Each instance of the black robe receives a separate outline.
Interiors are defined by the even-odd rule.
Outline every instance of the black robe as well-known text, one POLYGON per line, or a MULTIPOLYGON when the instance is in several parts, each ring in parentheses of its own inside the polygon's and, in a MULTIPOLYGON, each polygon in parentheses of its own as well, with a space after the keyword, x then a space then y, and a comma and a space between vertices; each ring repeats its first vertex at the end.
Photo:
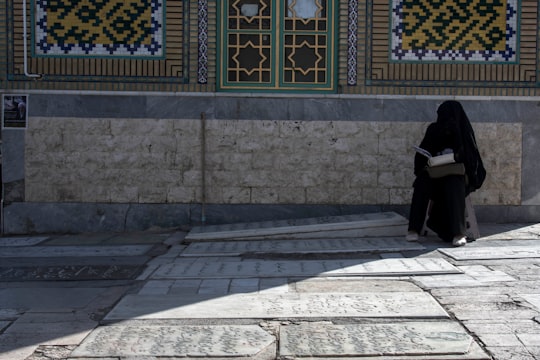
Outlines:
POLYGON ((420 146, 435 156, 447 149, 451 149, 454 153, 456 162, 463 163, 465 167, 465 175, 451 175, 436 179, 430 179, 426 171, 427 157, 416 153, 414 164, 414 170, 416 177, 410 215, 409 230, 420 232, 423 224, 429 200, 432 199, 432 206, 427 224, 429 228, 437 233, 440 238, 446 241, 451 241, 456 236, 465 235, 465 197, 471 192, 479 189, 485 179, 486 173, 478 149, 473 129, 460 103, 453 101, 446 101, 437 110, 438 116, 437 121, 429 125, 420 146))

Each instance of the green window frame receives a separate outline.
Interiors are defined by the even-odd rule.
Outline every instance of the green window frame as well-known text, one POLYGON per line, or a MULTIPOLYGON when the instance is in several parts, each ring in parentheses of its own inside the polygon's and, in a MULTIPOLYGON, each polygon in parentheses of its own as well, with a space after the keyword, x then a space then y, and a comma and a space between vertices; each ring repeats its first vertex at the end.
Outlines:
POLYGON ((222 0, 218 8, 219 30, 218 51, 219 55, 218 90, 281 91, 324 92, 331 93, 336 91, 336 40, 335 1, 329 0, 222 0))

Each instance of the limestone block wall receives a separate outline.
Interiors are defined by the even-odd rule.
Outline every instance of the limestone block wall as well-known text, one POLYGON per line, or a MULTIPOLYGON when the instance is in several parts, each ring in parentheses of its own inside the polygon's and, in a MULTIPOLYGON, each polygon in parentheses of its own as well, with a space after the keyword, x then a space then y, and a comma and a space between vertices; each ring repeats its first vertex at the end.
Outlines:
MULTIPOLYGON (((395 211, 407 217, 412 192, 414 145, 419 144, 429 123, 435 120, 437 105, 450 97, 322 96, 299 96, 238 94, 179 94, 53 93, 29 92, 27 129, 2 129, 3 229, 7 235, 46 232, 127 231, 177 227, 188 224, 241 222, 386 211, 395 211)), ((454 98, 462 103, 472 122, 488 174, 485 185, 472 196, 479 222, 540 222, 540 193, 537 143, 540 136, 537 98, 454 98)))
MULTIPOLYGON (((420 142, 428 122, 394 122, 322 120, 246 120, 214 119, 205 121, 204 151, 203 153, 202 119, 104 118, 36 117, 30 118, 25 141, 25 201, 30 202, 140 203, 199 203, 203 201, 203 190, 206 202, 216 204, 289 204, 408 205, 411 195, 413 153, 412 146, 420 142)), ((522 126, 518 123, 482 123, 473 124, 488 174, 484 187, 473 196, 474 203, 484 205, 519 205, 521 197, 522 126)))

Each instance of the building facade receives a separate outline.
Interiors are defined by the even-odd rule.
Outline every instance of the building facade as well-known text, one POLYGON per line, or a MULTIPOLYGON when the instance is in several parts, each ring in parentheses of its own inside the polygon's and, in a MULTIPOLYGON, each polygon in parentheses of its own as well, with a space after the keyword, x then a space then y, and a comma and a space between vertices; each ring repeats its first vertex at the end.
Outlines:
POLYGON ((536 146, 540 141, 540 91, 539 2, 526 0, 425 1, 421 0, 212 0, 72 1, 32 0, 17 2, 2 0, 0 8, 0 51, 0 76, 3 98, 2 139, 3 233, 24 233, 143 230, 206 223, 234 222, 394 210, 406 216, 411 198, 413 146, 419 143, 429 122, 435 121, 437 105, 446 99, 461 101, 473 124, 488 175, 484 186, 472 195, 479 221, 540 221, 540 188, 536 146), (25 111, 14 110, 18 103, 25 111))

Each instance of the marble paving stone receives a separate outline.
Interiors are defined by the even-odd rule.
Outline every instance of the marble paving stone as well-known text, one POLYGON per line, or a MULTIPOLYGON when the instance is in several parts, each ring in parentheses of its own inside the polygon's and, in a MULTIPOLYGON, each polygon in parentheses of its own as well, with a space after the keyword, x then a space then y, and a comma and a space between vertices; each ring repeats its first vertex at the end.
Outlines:
POLYGON ((467 245, 470 249, 472 247, 479 248, 487 246, 492 247, 519 246, 535 246, 538 244, 537 239, 518 239, 513 238, 509 239, 497 239, 489 240, 481 239, 483 240, 478 240, 467 245))
POLYGON ((29 309, 47 311, 57 310, 62 311, 66 311, 78 308, 83 308, 96 300, 108 290, 101 288, 66 288, 60 287, 56 288, 49 286, 25 288, 6 288, 0 289, 0 308, 29 309))
POLYGON ((488 320, 483 319, 477 320, 464 321, 463 324, 469 331, 481 337, 485 334, 497 334, 514 333, 512 326, 504 320, 488 320))
POLYGON ((140 233, 121 233, 117 234, 106 241, 107 245, 118 244, 116 245, 127 244, 155 244, 162 243, 167 240, 171 235, 167 233, 163 234, 159 233, 155 234, 146 232, 142 232, 140 233))
POLYGON ((537 360, 540 352, 534 354, 534 350, 530 347, 521 346, 517 347, 510 347, 494 346, 492 347, 486 347, 487 351, 488 351, 493 355, 493 359, 500 360, 537 360))
POLYGON ((480 239, 485 240, 495 240, 504 239, 508 240, 523 239, 532 239, 536 240, 540 235, 540 224, 529 225, 525 225, 521 226, 512 224, 482 224, 482 233, 487 235, 482 236, 480 239))
POLYGON ((12 309, 8 308, 5 307, 5 305, 1 305, 0 312, 0 320, 13 320, 19 317, 23 312, 22 310, 13 308, 12 309))
POLYGON ((398 238, 392 237, 385 237, 383 238, 354 238, 332 239, 308 239, 286 240, 235 241, 213 242, 198 242, 192 243, 182 252, 181 256, 187 257, 192 256, 230 256, 251 253, 255 254, 266 253, 296 254, 319 253, 368 252, 414 251, 424 250, 426 248, 417 242, 406 242, 403 237, 398 238))
POLYGON ((13 247, 30 246, 38 244, 48 239, 48 237, 0 237, 0 247, 13 247))
POLYGON ((540 311, 540 289, 538 289, 539 291, 539 293, 531 294, 517 294, 523 298, 529 303, 535 307, 536 307, 537 310, 540 311))
POLYGON ((464 287, 446 288, 440 288, 430 289, 430 291, 436 298, 442 297, 461 296, 480 297, 493 295, 518 294, 524 294, 528 293, 533 289, 540 289, 540 283, 534 282, 533 285, 521 284, 518 286, 514 286, 514 284, 505 284, 501 286, 498 284, 494 284, 488 283, 483 285, 479 284, 479 286, 471 288, 464 287))
POLYGON ((299 234, 303 233, 315 238, 317 233, 323 237, 327 236, 324 232, 331 232, 354 229, 362 229, 377 228, 376 233, 382 234, 389 233, 385 236, 392 236, 394 232, 391 228, 396 226, 401 232, 396 235, 403 234, 402 228, 409 222, 402 216, 392 212, 384 212, 386 213, 362 214, 326 217, 286 220, 256 222, 205 226, 194 227, 187 235, 185 240, 210 240, 251 237, 282 236, 285 234, 299 234))
MULTIPOLYGON (((33 354, 25 360, 53 360, 51 359, 60 360, 58 359, 64 360, 68 359, 70 354, 76 347, 76 345, 64 345, 60 346, 56 345, 39 345, 33 354)), ((116 359, 111 359, 101 358, 98 360, 118 360, 116 359)))
POLYGON ((102 245, 109 241, 114 235, 113 233, 95 233, 90 233, 67 234, 53 237, 47 241, 46 246, 52 246, 75 245, 79 246, 102 245))
MULTIPOLYGON (((326 323, 304 323, 297 325, 281 326, 280 331, 280 352, 281 356, 300 357, 323 357, 386 356, 430 356, 435 359, 442 356, 454 355, 454 358, 462 358, 467 356, 474 341, 458 323, 446 321, 442 322, 413 322, 335 325, 326 323)), ((485 359, 490 359, 487 355, 483 354, 485 359)))
POLYGON ((480 337, 485 346, 489 347, 496 346, 500 346, 504 347, 511 346, 521 346, 522 344, 516 335, 511 333, 502 334, 484 334, 480 337))
POLYGON ((168 240, 168 238, 177 238, 168 233, 136 232, 123 232, 121 233, 87 233, 69 234, 53 237, 48 240, 46 244, 48 246, 76 245, 78 246, 83 245, 87 246, 94 245, 132 245, 136 244, 140 245, 145 244, 155 244, 162 243, 168 240))
POLYGON ((443 288, 448 288, 465 287, 476 288, 482 286, 483 284, 482 282, 468 275, 464 274, 457 275, 445 275, 427 276, 423 276, 415 278, 415 280, 423 285, 424 287, 432 289, 443 288))
POLYGON ((540 334, 538 333, 531 333, 529 334, 517 334, 517 336, 522 344, 523 344, 528 347, 530 346, 539 347, 540 347, 540 334))
POLYGON ((481 296, 467 295, 438 296, 437 298, 440 303, 444 305, 453 304, 458 304, 462 303, 473 302, 477 304, 488 302, 486 303, 498 302, 503 303, 512 301, 512 297, 507 294, 500 294, 496 295, 492 294, 486 294, 481 296))
POLYGON ((70 312, 62 313, 33 313, 29 312, 22 316, 14 322, 5 332, 4 334, 18 336, 22 338, 31 338, 36 344, 47 345, 63 345, 76 344, 82 341, 98 323, 89 319, 86 314, 70 312))
POLYGON ((144 265, 130 265, 60 265, 58 266, 41 266, 7 267, 9 268, 0 267, 0 281, 61 281, 84 280, 111 280, 132 279, 142 272, 144 265))
POLYGON ((519 303, 511 302, 503 302, 489 303, 485 302, 481 303, 472 303, 450 304, 445 307, 454 314, 457 319, 465 321, 470 320, 480 320, 484 319, 499 320, 523 320, 530 319, 538 315, 538 312, 519 303))
POLYGON ((416 285, 408 281, 398 280, 376 279, 352 279, 348 278, 336 279, 315 278, 300 281, 290 284, 293 285, 297 292, 316 293, 319 292, 340 293, 345 292, 351 293, 376 292, 421 292, 424 291, 416 285))
POLYGON ((273 355, 267 359, 275 359, 275 338, 258 326, 250 325, 235 325, 165 326, 154 325, 126 326, 116 326, 103 326, 96 329, 72 352, 71 357, 119 357, 123 358, 132 357, 191 357, 208 358, 215 357, 238 358, 243 357, 253 359, 262 352, 268 352, 267 348, 272 348, 267 355, 273 355))
POLYGON ((86 257, 74 256, 70 256, 36 257, 8 257, 0 259, 0 267, 4 268, 43 267, 43 268, 57 266, 80 266, 91 265, 112 266, 135 265, 145 265, 151 257, 152 254, 150 252, 144 255, 130 256, 90 256, 86 257))
POLYGON ((247 294, 243 293, 224 295, 150 295, 126 295, 106 317, 105 321, 113 321, 131 319, 197 319, 284 318, 362 317, 367 318, 386 318, 397 317, 420 318, 445 318, 449 316, 429 294, 416 292, 402 293, 390 293, 341 293, 335 294, 323 293, 247 294))
POLYGON ((0 258, 19 257, 17 258, 30 257, 87 257, 110 256, 133 256, 142 255, 148 252, 154 245, 126 245, 110 246, 104 245, 106 246, 34 246, 26 248, 22 251, 20 247, 12 247, 0 248, 0 258))
POLYGON ((22 338, 18 336, 4 334, 0 334, 0 360, 24 360, 33 354, 35 350, 38 346, 35 342, 26 338, 22 338))
POLYGON ((540 258, 540 245, 535 246, 516 246, 494 247, 471 247, 439 249, 440 252, 456 260, 479 260, 502 259, 538 258, 540 258))
POLYGON ((210 259, 198 259, 182 259, 170 264, 161 265, 150 278, 155 279, 166 279, 199 278, 280 277, 304 277, 327 276, 356 276, 361 275, 372 276, 424 275, 462 273, 458 269, 444 259, 434 258, 373 259, 369 260, 364 259, 352 260, 306 260, 302 261, 288 260, 280 261, 272 260, 248 261, 234 260, 221 262, 210 259))
POLYGON ((494 270, 481 265, 474 265, 472 266, 458 266, 458 268, 468 275, 482 282, 493 282, 512 281, 516 281, 516 279, 502 271, 498 270, 494 270))
POLYGON ((267 294, 271 293, 276 294, 283 294, 288 293, 294 291, 289 284, 288 279, 284 278, 263 278, 259 280, 259 294, 267 294))
POLYGON ((11 321, 1 321, 0 319, 0 333, 2 333, 5 328, 11 324, 11 321))
POLYGON ((378 255, 382 258, 402 258, 404 257, 402 253, 396 252, 385 252, 378 255))
POLYGON ((345 238, 390 237, 402 237, 405 232, 406 234, 407 224, 401 224, 399 225, 376 226, 348 229, 319 231, 313 232, 298 232, 290 231, 284 234, 258 236, 243 238, 231 238, 227 240, 243 240, 247 239, 254 240, 284 240, 288 239, 292 240, 307 239, 315 239, 319 238, 323 239, 334 238, 345 238))

